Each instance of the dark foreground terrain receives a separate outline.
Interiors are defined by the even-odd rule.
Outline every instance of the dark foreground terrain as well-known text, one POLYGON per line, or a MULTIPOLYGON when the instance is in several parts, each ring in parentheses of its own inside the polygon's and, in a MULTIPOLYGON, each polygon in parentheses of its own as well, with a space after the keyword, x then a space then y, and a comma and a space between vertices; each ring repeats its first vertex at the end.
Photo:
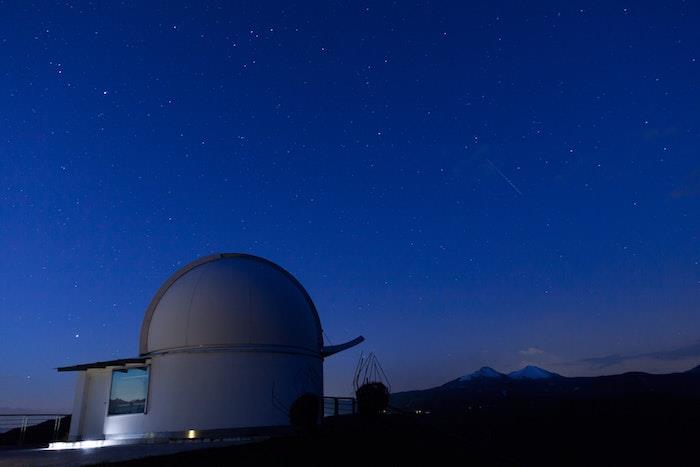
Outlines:
POLYGON ((590 401, 548 401, 544 404, 512 401, 508 407, 490 408, 472 408, 468 414, 394 414, 368 419, 357 416, 345 416, 326 419, 317 433, 272 439, 254 444, 196 451, 132 461, 111 465, 141 466, 238 465, 314 465, 321 466, 344 465, 516 465, 521 466, 564 465, 698 465, 697 446, 700 433, 700 407, 697 401, 661 397, 625 398, 590 401))
POLYGON ((392 413, 372 418, 348 416, 326 418, 316 433, 269 440, 254 444, 192 452, 128 462, 124 465, 256 465, 404 465, 593 466, 650 465, 669 466, 700 466, 700 367, 681 373, 662 375, 635 373, 587 378, 568 378, 530 366, 522 371, 533 378, 504 375, 487 368, 432 389, 391 394, 392 413))
POLYGON ((21 428, 14 428, 0 434, 0 450, 4 449, 31 448, 39 448, 46 447, 50 442, 66 440, 68 434, 71 417, 68 415, 61 418, 57 431, 54 420, 49 420, 33 425, 27 427, 23 434, 21 428))

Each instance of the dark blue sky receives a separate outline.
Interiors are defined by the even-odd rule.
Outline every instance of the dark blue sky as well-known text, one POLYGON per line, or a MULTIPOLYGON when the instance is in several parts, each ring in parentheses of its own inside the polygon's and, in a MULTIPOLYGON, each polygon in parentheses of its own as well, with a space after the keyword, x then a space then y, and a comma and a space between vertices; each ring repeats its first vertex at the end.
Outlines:
POLYGON ((506 372, 530 362, 570 376, 638 369, 669 372, 700 363, 700 152, 700 8, 692 2, 484 2, 404 3, 357 2, 249 3, 134 2, 0 2, 0 208, 0 407, 70 408, 74 378, 54 371, 55 366, 137 355, 139 325, 151 296, 173 270, 199 256, 221 251, 255 253, 283 265, 305 285, 319 309, 326 334, 334 344, 364 333, 366 344, 326 361, 327 393, 350 393, 352 372, 360 350, 375 350, 397 390, 437 385, 485 364, 506 372))

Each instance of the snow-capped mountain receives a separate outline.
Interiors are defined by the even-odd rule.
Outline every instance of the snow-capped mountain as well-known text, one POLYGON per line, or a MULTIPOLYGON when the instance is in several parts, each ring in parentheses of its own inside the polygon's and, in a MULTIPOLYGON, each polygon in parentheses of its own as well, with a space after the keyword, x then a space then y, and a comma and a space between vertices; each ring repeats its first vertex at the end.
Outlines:
POLYGON ((448 384, 461 383, 495 381, 500 381, 504 382, 509 380, 542 380, 561 377, 559 375, 535 366, 527 366, 519 370, 510 373, 506 375, 497 371, 490 367, 484 366, 477 371, 464 375, 448 384))
POLYGON ((527 379, 536 380, 554 378, 560 376, 557 374, 532 365, 529 365, 521 369, 513 372, 512 372, 507 375, 509 378, 516 379, 527 379))
POLYGON ((677 398, 684 400, 698 400, 700 392, 700 366, 684 372, 665 374, 652 374, 640 372, 631 372, 614 375, 579 377, 566 377, 535 366, 527 366, 520 370, 504 375, 488 367, 436 387, 420 390, 395 393, 391 395, 392 406, 402 409, 410 410, 419 409, 452 414, 461 411, 466 407, 486 408, 499 406, 511 408, 520 404, 537 404, 551 408, 548 401, 567 400, 591 400, 611 398, 647 397, 649 395, 677 398))
POLYGON ((535 366, 527 366, 506 376, 489 367, 484 367, 477 371, 439 386, 422 390, 408 391, 391 394, 391 406, 404 410, 428 410, 434 413, 440 412, 451 415, 468 410, 490 410, 496 407, 511 409, 519 407, 540 407, 547 411, 556 406, 552 402, 568 400, 574 401, 634 398, 663 397, 669 397, 674 400, 700 400, 700 366, 684 372, 665 374, 652 374, 640 372, 631 372, 614 375, 579 377, 566 377, 535 366))
POLYGON ((506 376, 489 367, 484 366, 477 371, 471 373, 458 378, 458 381, 462 382, 467 381, 471 381, 479 379, 495 378, 502 378, 506 376))

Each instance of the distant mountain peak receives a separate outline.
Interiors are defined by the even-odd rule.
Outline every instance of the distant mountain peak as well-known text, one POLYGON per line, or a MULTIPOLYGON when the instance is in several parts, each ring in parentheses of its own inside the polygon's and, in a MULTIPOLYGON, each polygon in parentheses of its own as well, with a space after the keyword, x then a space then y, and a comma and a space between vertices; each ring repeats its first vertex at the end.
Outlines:
POLYGON ((480 379, 498 378, 502 378, 506 376, 490 367, 485 366, 472 373, 463 376, 457 379, 460 381, 470 381, 480 379))
POLYGON ((686 371, 686 373, 696 374, 700 374, 700 365, 698 365, 691 369, 686 371))
POLYGON ((532 365, 529 365, 521 369, 510 373, 509 372, 508 377, 514 379, 527 379, 534 380, 554 378, 559 376, 557 374, 532 365))

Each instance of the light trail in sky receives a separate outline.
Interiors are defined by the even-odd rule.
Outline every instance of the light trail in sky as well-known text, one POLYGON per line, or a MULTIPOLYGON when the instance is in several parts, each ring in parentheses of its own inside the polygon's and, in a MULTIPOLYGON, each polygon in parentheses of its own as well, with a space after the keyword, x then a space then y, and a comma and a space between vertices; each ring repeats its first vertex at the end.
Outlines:
POLYGON ((490 159, 486 159, 489 163, 500 176, 509 184, 518 195, 522 196, 522 193, 510 179, 502 173, 490 159))

